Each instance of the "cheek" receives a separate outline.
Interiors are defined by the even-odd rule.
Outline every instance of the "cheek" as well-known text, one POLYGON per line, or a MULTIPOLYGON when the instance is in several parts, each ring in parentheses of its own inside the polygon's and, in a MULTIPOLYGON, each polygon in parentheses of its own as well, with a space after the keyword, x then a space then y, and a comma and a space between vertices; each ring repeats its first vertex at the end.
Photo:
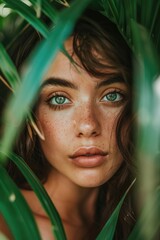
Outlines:
MULTIPOLYGON (((108 111, 108 112, 105 116, 105 121, 103 122, 105 138, 106 138, 108 143, 109 149, 114 160, 115 159, 116 159, 118 163, 122 161, 122 155, 119 149, 117 142, 118 140, 116 136, 116 131, 119 118, 121 113, 121 109, 118 111, 113 109, 113 111, 108 111)), ((124 139, 126 139, 125 131, 126 127, 124 126, 122 138, 123 143, 124 141, 124 139)), ((119 138, 121 137, 120 135, 119 138)))
POLYGON ((56 117, 56 116, 52 114, 46 113, 42 111, 44 113, 42 114, 37 114, 38 121, 37 123, 40 128, 41 129, 42 129, 45 139, 45 141, 48 145, 50 143, 53 147, 53 142, 54 144, 56 143, 65 141, 66 137, 67 138, 69 126, 68 125, 68 121, 66 121, 65 117, 56 117))
POLYGON ((102 124, 104 133, 108 135, 108 140, 112 140, 115 139, 115 134, 118 118, 118 113, 115 111, 116 112, 112 111, 108 111, 107 113, 106 111, 104 115, 103 113, 103 120, 102 124))

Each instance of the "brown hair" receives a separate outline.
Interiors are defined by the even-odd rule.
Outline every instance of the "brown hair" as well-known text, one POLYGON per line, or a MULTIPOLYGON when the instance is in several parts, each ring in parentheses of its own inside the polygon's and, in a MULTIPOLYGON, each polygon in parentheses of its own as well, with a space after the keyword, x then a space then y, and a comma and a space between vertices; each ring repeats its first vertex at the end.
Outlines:
MULTIPOLYGON (((116 128, 116 134, 117 144, 124 159, 124 161, 122 165, 115 175, 107 182, 99 188, 99 193, 96 206, 95 227, 90 233, 89 239, 94 239, 95 237, 111 214, 126 190, 133 180, 133 156, 134 144, 132 134, 132 109, 131 105, 132 95, 132 65, 131 52, 128 46, 114 24, 100 13, 88 10, 78 21, 73 32, 73 46, 74 52, 78 57, 82 65, 89 74, 98 78, 103 78, 108 74, 107 69, 116 69, 120 76, 127 84, 130 92, 129 95, 128 100, 118 120, 116 128), (123 130, 127 123, 128 129, 125 131, 127 142, 124 143, 124 132, 123 130)), ((49 164, 44 156, 40 146, 38 137, 33 134, 33 139, 31 140, 26 124, 18 140, 14 151, 23 158, 42 182, 45 182, 50 168, 49 164)), ((18 68, 20 67, 34 46, 40 39, 38 33, 34 32, 32 28, 28 27, 22 34, 21 38, 15 45, 11 50, 11 54, 18 68)), ((131 195, 129 195, 124 202, 119 218, 115 235, 115 239, 126 239, 134 224, 134 216, 131 195)), ((19 187, 23 188, 28 187, 26 181, 22 175, 12 163, 9 163, 8 170, 10 174, 19 187)))

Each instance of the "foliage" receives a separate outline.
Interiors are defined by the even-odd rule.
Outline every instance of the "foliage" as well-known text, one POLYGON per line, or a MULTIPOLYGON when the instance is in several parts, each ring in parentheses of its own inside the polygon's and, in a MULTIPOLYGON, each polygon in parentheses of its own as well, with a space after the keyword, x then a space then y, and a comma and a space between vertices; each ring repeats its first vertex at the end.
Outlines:
POLYGON ((0 168, 0 172, 1 176, 0 183, 0 195, 1 193, 0 209, 10 227, 11 230, 14 236, 18 239, 29 239, 31 235, 30 235, 31 233, 34 238, 35 239, 40 239, 40 236, 32 214, 31 211, 28 206, 24 200, 24 199, 18 190, 14 183, 7 174, 5 169, 1 167, 0 168), (23 209, 23 214, 21 214, 21 209, 23 209), (28 219, 30 221, 25 221, 28 219))
MULTIPOLYGON (((135 72, 135 85, 136 99, 134 107, 137 114, 138 132, 135 136, 137 143, 137 149, 136 156, 138 160, 139 172, 139 193, 138 197, 141 198, 141 205, 145 205, 141 216, 128 240, 138 239, 152 240, 159 226, 157 214, 160 208, 159 203, 160 201, 159 188, 156 192, 157 178, 157 170, 159 167, 159 147, 160 125, 159 121, 160 113, 159 107, 160 105, 160 67, 159 63, 160 49, 160 35, 159 31, 160 21, 160 0, 147 1, 143 0, 99 0, 91 1, 87 0, 61 1, 37 0, 22 1, 2 0, 0 3, 12 9, 9 17, 0 17, 0 27, 4 33, 5 26, 4 20, 10 21, 17 20, 16 24, 14 27, 16 34, 29 23, 46 39, 34 50, 29 60, 28 65, 22 77, 20 77, 15 67, 7 53, 6 47, 13 35, 11 34, 2 34, 2 44, 0 44, 0 67, 3 74, 7 80, 7 84, 13 92, 12 97, 10 98, 3 116, 3 121, 5 125, 3 137, 1 138, 0 157, 0 193, 1 197, 0 202, 0 211, 4 216, 14 236, 18 239, 22 239, 20 228, 25 232, 25 239, 30 239, 31 233, 35 239, 40 239, 38 231, 32 215, 25 201, 17 188, 8 175, 3 166, 9 158, 18 166, 37 195, 48 215, 51 221, 53 228, 53 233, 57 239, 61 240, 66 238, 59 216, 43 187, 35 176, 22 159, 12 153, 12 146, 22 124, 27 117, 31 118, 29 111, 33 103, 43 77, 50 63, 54 58, 59 49, 63 49, 63 42, 71 33, 75 23, 86 7, 99 11, 114 22, 132 50, 136 59, 135 72), (40 16, 43 14, 48 16, 53 23, 52 28, 47 27, 40 16), (24 218, 19 212, 25 212, 24 218), (31 224, 25 226, 26 222, 31 224), (51 52, 46 50, 51 48, 51 52), (31 93, 26 96, 26 92, 31 93), (13 213, 14 219, 12 217, 11 212, 13 213), (34 68, 30 67, 34 64, 34 68)), ((97 240, 108 238, 113 239, 117 219, 125 194, 121 201, 97 238, 97 240)))

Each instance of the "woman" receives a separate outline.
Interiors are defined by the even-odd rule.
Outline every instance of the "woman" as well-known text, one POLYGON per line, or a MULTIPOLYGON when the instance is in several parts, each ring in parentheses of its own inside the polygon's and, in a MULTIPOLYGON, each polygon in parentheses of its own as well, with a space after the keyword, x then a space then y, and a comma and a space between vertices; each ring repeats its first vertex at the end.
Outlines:
MULTIPOLYGON (((95 239, 117 204, 133 180, 132 165, 131 157, 133 153, 133 146, 131 131, 131 124, 132 114, 131 110, 132 68, 130 50, 113 23, 97 12, 88 11, 79 20, 72 35, 65 43, 66 49, 73 59, 73 64, 63 53, 59 52, 47 72, 42 84, 39 96, 34 108, 35 121, 41 132, 43 137, 39 138, 31 127, 30 123, 26 125, 15 148, 16 153, 22 156, 42 182, 59 213, 67 236, 68 240, 95 239)), ((10 174, 21 189, 23 195, 32 209, 43 239, 53 239, 50 222, 34 193, 29 188, 23 177, 10 162, 8 169, 10 174)), ((135 222, 132 203, 130 194, 126 199, 120 214, 114 239, 126 239, 135 222)), ((17 55, 16 62, 18 69, 22 63, 38 39, 36 34, 29 34, 29 30, 27 30, 23 43, 14 50, 17 55)))

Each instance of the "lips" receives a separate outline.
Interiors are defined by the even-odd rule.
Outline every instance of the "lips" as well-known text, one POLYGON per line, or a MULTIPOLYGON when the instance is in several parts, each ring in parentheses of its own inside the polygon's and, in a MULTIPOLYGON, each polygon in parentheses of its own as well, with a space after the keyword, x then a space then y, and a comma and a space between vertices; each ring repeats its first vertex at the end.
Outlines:
POLYGON ((76 165, 80 167, 89 168, 91 168, 99 166, 103 164, 106 159, 106 157, 108 154, 109 153, 105 152, 98 148, 94 147, 82 147, 77 150, 76 150, 74 154, 70 156, 70 158, 73 162, 76 165))

